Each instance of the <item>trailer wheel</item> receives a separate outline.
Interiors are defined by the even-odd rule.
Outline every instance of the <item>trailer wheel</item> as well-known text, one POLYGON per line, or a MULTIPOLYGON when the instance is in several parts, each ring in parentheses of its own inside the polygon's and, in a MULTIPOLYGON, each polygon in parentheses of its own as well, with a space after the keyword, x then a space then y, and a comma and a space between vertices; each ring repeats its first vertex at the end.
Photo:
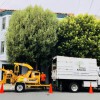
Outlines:
POLYGON ((17 92, 21 92, 25 91, 25 85, 22 83, 17 83, 15 86, 15 91, 17 92))
POLYGON ((78 84, 74 82, 75 83, 72 83, 70 84, 69 89, 73 92, 78 92, 79 88, 79 85, 78 84))

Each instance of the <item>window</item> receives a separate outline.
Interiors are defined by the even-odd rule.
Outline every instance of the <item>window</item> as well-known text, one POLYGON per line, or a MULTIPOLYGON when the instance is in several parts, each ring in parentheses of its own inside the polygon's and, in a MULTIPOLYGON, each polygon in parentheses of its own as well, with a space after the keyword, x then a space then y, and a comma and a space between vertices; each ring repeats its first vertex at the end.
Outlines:
POLYGON ((52 62, 52 70, 56 70, 56 67, 57 59, 54 59, 52 62))
POLYGON ((4 53, 4 41, 1 41, 1 53, 4 53))
POLYGON ((6 27, 6 17, 2 18, 2 29, 5 29, 6 27))

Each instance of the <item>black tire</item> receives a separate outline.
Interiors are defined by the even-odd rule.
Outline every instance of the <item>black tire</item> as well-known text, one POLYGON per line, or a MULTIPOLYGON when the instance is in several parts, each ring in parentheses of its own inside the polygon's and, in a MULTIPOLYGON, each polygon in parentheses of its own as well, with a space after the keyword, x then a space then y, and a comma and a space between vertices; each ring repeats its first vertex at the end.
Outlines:
POLYGON ((17 83, 15 86, 15 91, 18 92, 24 92, 25 91, 25 87, 24 83, 17 83))
POLYGON ((71 83, 70 82, 69 89, 72 93, 73 92, 78 92, 79 90, 79 85, 75 82, 71 83))

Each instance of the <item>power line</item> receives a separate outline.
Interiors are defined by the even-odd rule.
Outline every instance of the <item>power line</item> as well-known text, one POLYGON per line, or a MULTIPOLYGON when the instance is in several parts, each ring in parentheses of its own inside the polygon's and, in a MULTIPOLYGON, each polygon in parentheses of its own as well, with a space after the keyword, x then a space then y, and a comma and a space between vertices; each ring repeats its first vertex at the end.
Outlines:
POLYGON ((89 10, 90 11, 93 4, 94 0, 91 0, 91 2, 88 12, 89 14, 89 10))
POLYGON ((100 12, 100 8, 98 8, 98 9, 95 14, 95 15, 99 13, 100 12))

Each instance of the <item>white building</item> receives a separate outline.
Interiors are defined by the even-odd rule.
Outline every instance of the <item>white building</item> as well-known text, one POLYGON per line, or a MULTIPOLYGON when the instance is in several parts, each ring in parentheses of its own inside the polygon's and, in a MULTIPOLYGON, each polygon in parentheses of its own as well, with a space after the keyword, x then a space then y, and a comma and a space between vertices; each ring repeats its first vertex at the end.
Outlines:
MULTIPOLYGON (((0 9, 0 68, 2 68, 4 64, 8 64, 7 60, 6 47, 6 38, 5 37, 7 28, 9 24, 10 17, 13 11, 14 10, 8 10, 0 9)), ((2 76, 0 73, 0 80, 2 76)))

